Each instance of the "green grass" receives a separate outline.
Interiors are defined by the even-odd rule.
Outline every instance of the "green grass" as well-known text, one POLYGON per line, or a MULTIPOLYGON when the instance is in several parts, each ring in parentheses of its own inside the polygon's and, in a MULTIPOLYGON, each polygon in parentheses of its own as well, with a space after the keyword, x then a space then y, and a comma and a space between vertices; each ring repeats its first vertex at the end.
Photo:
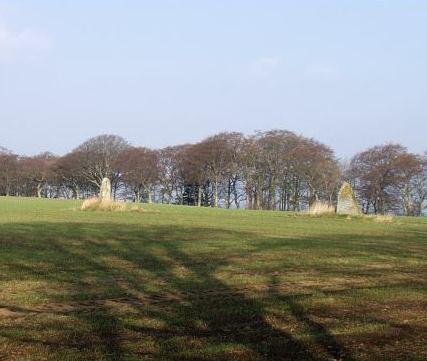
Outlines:
POLYGON ((392 223, 376 223, 372 219, 328 216, 314 217, 278 212, 208 209, 172 206, 146 206, 148 212, 79 212, 79 202, 48 200, 0 198, 0 360, 335 360, 425 360, 427 356, 427 218, 395 218, 392 223))

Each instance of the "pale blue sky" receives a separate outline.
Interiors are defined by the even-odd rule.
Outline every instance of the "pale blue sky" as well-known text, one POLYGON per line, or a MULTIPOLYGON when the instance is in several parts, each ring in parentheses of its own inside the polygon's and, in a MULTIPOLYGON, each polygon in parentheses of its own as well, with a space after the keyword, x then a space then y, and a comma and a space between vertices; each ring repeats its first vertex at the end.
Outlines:
POLYGON ((332 146, 339 156, 348 157, 368 146, 389 141, 401 142, 415 152, 427 150, 427 0, 378 1, 372 0, 253 1, 243 0, 182 1, 30 0, 0 0, 0 144, 20 153, 31 154, 49 150, 62 155, 90 136, 102 133, 115 133, 123 136, 136 145, 156 147, 195 141, 219 131, 241 131, 246 133, 276 128, 286 129, 314 137, 332 146))

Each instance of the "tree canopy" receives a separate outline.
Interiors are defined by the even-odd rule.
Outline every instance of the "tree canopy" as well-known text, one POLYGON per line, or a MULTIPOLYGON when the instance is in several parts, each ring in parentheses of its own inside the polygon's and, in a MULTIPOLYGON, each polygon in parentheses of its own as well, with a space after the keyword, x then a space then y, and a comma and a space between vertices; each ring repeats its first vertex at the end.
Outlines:
POLYGON ((426 206, 427 194, 427 154, 413 154, 400 144, 378 145, 356 154, 345 167, 329 146, 318 141, 286 130, 272 130, 248 136, 235 132, 223 132, 208 137, 196 143, 173 146, 155 150, 144 147, 134 147, 118 135, 100 135, 89 139, 64 156, 56 156, 50 153, 45 153, 34 156, 20 156, 0 146, 0 194, 5 195, 46 197, 55 198, 87 198, 98 194, 103 178, 111 179, 114 197, 137 202, 154 202, 218 207, 297 211, 309 207, 313 202, 322 201, 334 205, 340 184, 347 179, 352 185, 365 213, 394 213, 410 215, 421 215, 426 206))

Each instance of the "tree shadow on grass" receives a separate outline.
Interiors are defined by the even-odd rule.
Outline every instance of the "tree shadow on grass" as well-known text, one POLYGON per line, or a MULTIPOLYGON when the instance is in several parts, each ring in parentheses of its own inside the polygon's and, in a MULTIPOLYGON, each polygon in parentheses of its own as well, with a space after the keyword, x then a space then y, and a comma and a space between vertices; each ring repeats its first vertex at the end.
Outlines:
MULTIPOLYGON (((212 275, 212 264, 215 270, 220 265, 227 264, 222 260, 211 256, 209 260, 210 268, 195 267, 195 261, 188 255, 173 245, 168 247, 168 255, 185 267, 193 272, 193 277, 189 280, 178 279, 171 274, 168 275, 169 282, 178 290, 183 291, 181 301, 186 307, 172 305, 171 310, 175 318, 163 318, 169 329, 179 328, 179 323, 184 322, 187 335, 195 336, 216 343, 232 345, 240 345, 239 352, 245 353, 245 349, 253 352, 246 351, 248 358, 253 359, 282 360, 316 360, 317 358, 298 341, 288 333, 273 327, 266 321, 265 311, 260 303, 233 289, 212 275), (189 293, 185 291, 189 289, 193 290, 189 293)), ((217 354, 215 360, 232 360, 235 356, 231 353, 217 354)), ((200 355, 194 354, 186 359, 192 360, 204 359, 200 355)), ((155 316, 162 318, 161 314, 155 316)))
POLYGON ((308 329, 310 334, 314 339, 316 343, 326 349, 333 359, 350 361, 354 360, 349 350, 348 350, 341 344, 337 340, 329 331, 327 328, 320 323, 315 321, 306 311, 302 305, 298 301, 297 297, 282 295, 279 289, 279 283, 277 277, 273 275, 270 286, 270 293, 273 298, 288 306, 290 311, 295 318, 308 329))
MULTIPOLYGON (((4 224, 0 226, 0 240, 3 251, 0 259, 3 264, 3 281, 43 281, 46 289, 31 291, 43 293, 48 302, 42 309, 26 309, 28 314, 37 314, 21 332, 16 332, 24 320, 9 321, 0 331, 0 336, 8 339, 13 345, 26 344, 42 344, 53 352, 52 359, 59 355, 72 355, 76 359, 125 360, 134 359, 180 360, 318 360, 330 358, 352 360, 351 353, 342 346, 327 329, 307 315, 303 307, 290 296, 279 294, 278 280, 273 277, 268 294, 270 299, 288 308, 293 318, 305 327, 315 346, 310 346, 282 328, 274 327, 268 319, 269 312, 261 300, 232 287, 216 275, 219 270, 233 264, 233 257, 245 257, 245 253, 263 252, 267 246, 258 235, 227 230, 189 227, 142 226, 90 223, 35 223, 31 224, 4 224), (41 317, 66 316, 72 324, 81 325, 75 329, 59 330, 47 322, 41 336, 32 336, 40 327, 41 317), (257 241, 252 243, 246 242, 244 252, 236 247, 241 239, 257 241)), ((278 239, 274 239, 270 247, 279 247, 278 239)), ((20 311, 25 313, 25 308, 20 306, 20 311)))

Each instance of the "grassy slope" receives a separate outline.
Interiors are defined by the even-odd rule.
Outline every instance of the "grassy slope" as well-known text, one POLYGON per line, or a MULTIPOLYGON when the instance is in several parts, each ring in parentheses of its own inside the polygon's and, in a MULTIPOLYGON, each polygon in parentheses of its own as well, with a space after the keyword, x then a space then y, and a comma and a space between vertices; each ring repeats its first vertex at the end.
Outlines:
POLYGON ((348 219, 344 217, 315 218, 277 212, 235 211, 167 206, 151 206, 148 213, 89 213, 76 210, 79 203, 71 201, 0 199, 0 360, 17 360, 319 360, 343 359, 348 360, 423 360, 427 358, 427 218, 399 218, 390 224, 380 224, 367 219, 348 219))

